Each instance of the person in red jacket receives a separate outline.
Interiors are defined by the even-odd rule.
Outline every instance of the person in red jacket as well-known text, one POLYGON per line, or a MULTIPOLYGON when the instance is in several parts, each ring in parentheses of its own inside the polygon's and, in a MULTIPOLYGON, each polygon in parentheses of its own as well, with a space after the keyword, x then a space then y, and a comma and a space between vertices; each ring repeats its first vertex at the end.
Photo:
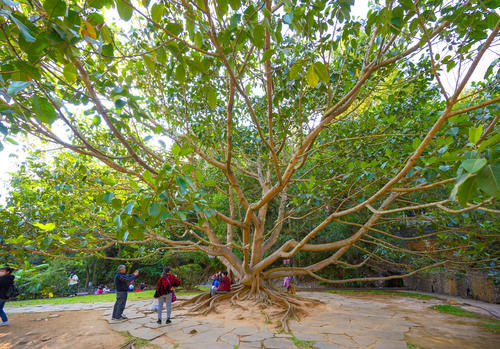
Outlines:
POLYGON ((230 292, 231 288, 231 282, 228 276, 228 272, 224 271, 221 276, 219 280, 219 284, 218 288, 212 287, 210 291, 211 295, 212 296, 213 296, 219 293, 225 293, 230 292))
POLYGON ((171 318, 171 311, 172 295, 173 287, 176 287, 180 285, 180 279, 174 275, 170 273, 170 269, 167 265, 163 270, 162 274, 157 283, 156 291, 154 297, 158 299, 158 319, 157 323, 161 325, 163 304, 165 301, 166 305, 167 317, 166 324, 171 323, 170 316, 171 318))

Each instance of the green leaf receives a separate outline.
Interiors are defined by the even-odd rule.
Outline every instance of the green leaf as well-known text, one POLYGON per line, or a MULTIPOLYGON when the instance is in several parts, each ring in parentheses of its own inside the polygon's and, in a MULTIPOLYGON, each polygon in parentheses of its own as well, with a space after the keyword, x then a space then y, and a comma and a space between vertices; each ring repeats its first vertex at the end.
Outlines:
POLYGON ((473 127, 469 128, 469 142, 475 144, 478 142, 483 132, 483 127, 484 126, 480 125, 479 126, 475 128, 473 127))
POLYGON ((476 177, 474 176, 475 177, 470 177, 461 184, 458 189, 457 195, 458 201, 462 206, 466 207, 468 202, 470 201, 477 187, 476 184, 476 177))
POLYGON ((163 6, 159 4, 154 4, 151 9, 151 18, 152 18, 154 22, 159 23, 163 14, 163 10, 164 12, 163 6))
POLYGON ((103 196, 103 200, 108 204, 110 204, 114 196, 114 193, 112 192, 106 192, 103 196))
POLYGON ((176 79, 180 84, 184 84, 185 80, 185 77, 186 73, 185 69, 183 65, 178 65, 176 69, 175 74, 176 79))
POLYGON ((119 15, 122 20, 127 21, 132 17, 133 12, 133 8, 122 0, 116 0, 116 4, 119 15))
POLYGON ((291 79, 295 80, 299 78, 300 73, 302 73, 303 69, 303 68, 302 64, 298 63, 296 63, 290 67, 289 75, 290 79, 291 79))
POLYGON ((35 94, 32 99, 32 106, 34 111, 37 116, 41 121, 50 125, 59 117, 54 107, 48 100, 43 97, 39 97, 35 94))
POLYGON ((314 69, 320 80, 326 83, 328 83, 330 79, 328 70, 326 66, 322 63, 321 62, 317 62, 315 63, 314 64, 314 69))
POLYGON ((500 133, 498 133, 494 135, 487 139, 482 142, 478 150, 480 152, 484 151, 487 148, 493 145, 500 143, 500 133))
POLYGON ((20 21, 16 18, 14 16, 10 15, 10 16, 12 20, 16 25, 20 31, 21 34, 25 41, 31 43, 36 41, 36 38, 32 36, 32 35, 28 28, 20 21))
POLYGON ((77 77, 77 71, 74 65, 72 64, 66 64, 64 67, 63 74, 66 80, 66 81, 71 83, 76 81, 77 77))
POLYGON ((314 67, 312 66, 311 66, 308 71, 306 75, 306 78, 307 82, 311 88, 315 88, 317 85, 319 81, 319 78, 315 71, 314 67))
POLYGON ((19 143, 17 141, 10 137, 6 137, 5 140, 10 143, 14 145, 19 145, 19 143))
POLYGON ((229 3, 232 9, 236 11, 237 10, 241 7, 241 3, 240 0, 229 0, 229 3))
POLYGON ((148 70, 153 74, 154 74, 156 70, 155 63, 151 57, 147 55, 144 55, 143 57, 145 64, 146 65, 148 70))
POLYGON ((180 152, 180 148, 181 149, 179 145, 175 143, 174 145, 173 143, 172 149, 172 153, 176 156, 178 156, 180 152))
POLYGON ((54 17, 65 16, 66 14, 66 4, 64 1, 60 0, 47 0, 43 3, 43 7, 47 13, 49 17, 50 18, 54 17))
POLYGON ((115 100, 115 104, 114 102, 116 108, 118 109, 122 108, 127 104, 127 100, 120 98, 119 98, 115 100))
POLYGON ((129 215, 131 215, 132 212, 134 207, 135 203, 136 202, 132 201, 128 203, 125 208, 125 212, 129 215))
POLYGON ((253 41, 254 43, 257 47, 262 49, 264 46, 265 33, 265 29, 264 25, 258 24, 256 25, 255 25, 252 33, 253 35, 253 41))
POLYGON ((122 205, 122 203, 120 199, 119 199, 116 198, 111 201, 111 205, 114 209, 118 210, 121 209, 122 205))
POLYGON ((183 177, 177 176, 176 178, 176 182, 179 187, 181 194, 183 195, 187 193, 187 183, 183 177))
MULTIPOLYGON (((195 150, 186 143, 182 147, 179 154, 181 156, 185 156, 190 154, 195 150)), ((188 166, 193 166, 189 164, 188 164, 184 166, 183 165, 183 170, 188 166)))
POLYGON ((477 183, 479 188, 486 193, 496 198, 500 198, 500 164, 492 164, 482 168, 477 175, 477 183))
POLYGON ((213 109, 217 108, 216 107, 217 101, 217 97, 216 93, 215 88, 211 87, 207 90, 207 102, 209 106, 213 109))
POLYGON ((264 62, 271 59, 271 58, 275 51, 275 49, 270 49, 266 50, 263 54, 262 58, 262 62, 264 62))
POLYGON ((475 173, 485 166, 487 162, 487 160, 483 158, 478 158, 480 159, 470 159, 462 161, 461 165, 467 172, 471 173, 475 173))
POLYGON ((37 222, 33 222, 33 225, 44 231, 48 231, 46 232, 53 231, 56 227, 57 226, 53 223, 50 223, 44 224, 37 222))
POLYGON ((29 81, 12 81, 8 88, 7 93, 7 95, 11 96, 15 96, 16 95, 21 91, 31 85, 31 82, 29 81))
POLYGON ((153 202, 149 207, 149 214, 154 217, 158 216, 161 212, 162 206, 161 204, 157 202, 153 202))
POLYGON ((205 177, 204 176, 201 172, 202 171, 196 170, 195 172, 195 176, 198 182, 202 183, 205 177))
POLYGON ((118 215, 114 217, 113 221, 116 227, 119 229, 122 227, 122 221, 120 215, 118 215))

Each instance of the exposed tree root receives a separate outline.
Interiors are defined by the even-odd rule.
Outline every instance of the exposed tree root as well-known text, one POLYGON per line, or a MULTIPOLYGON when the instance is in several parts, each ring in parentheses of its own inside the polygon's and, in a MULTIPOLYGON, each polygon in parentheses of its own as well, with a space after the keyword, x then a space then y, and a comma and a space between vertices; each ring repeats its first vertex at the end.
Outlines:
POLYGON ((216 312, 216 305, 229 300, 231 306, 240 308, 245 310, 246 308, 240 305, 239 302, 248 301, 254 302, 257 308, 263 309, 278 308, 278 310, 269 315, 266 312, 265 316, 269 319, 274 318, 278 318, 283 329, 289 333, 288 319, 299 319, 301 315, 308 315, 307 309, 312 306, 316 306, 322 303, 321 301, 288 294, 266 287, 253 288, 242 285, 237 285, 232 288, 231 292, 216 295, 212 298, 209 293, 203 293, 183 302, 180 307, 189 307, 190 314, 197 315, 206 315, 211 312, 216 312))

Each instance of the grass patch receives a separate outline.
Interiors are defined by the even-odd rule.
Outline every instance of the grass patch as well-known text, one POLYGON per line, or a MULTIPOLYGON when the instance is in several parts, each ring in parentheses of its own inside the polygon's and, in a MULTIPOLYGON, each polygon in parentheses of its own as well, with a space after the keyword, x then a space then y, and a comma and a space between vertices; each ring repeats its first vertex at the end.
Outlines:
POLYGON ((435 305, 430 307, 431 309, 444 313, 459 316, 471 318, 479 318, 483 317, 479 314, 465 310, 460 307, 452 305, 446 304, 442 304, 438 305, 435 305))
MULTIPOLYGON (((114 302, 116 299, 116 294, 111 293, 109 294, 95 295, 79 296, 73 297, 53 298, 17 301, 5 303, 7 307, 11 306, 15 307, 22 306, 48 304, 63 304, 86 303, 109 302, 114 302)), ((147 299, 152 299, 155 292, 154 290, 147 290, 149 291, 135 292, 130 292, 128 295, 128 301, 147 299)), ((209 291, 209 287, 203 286, 199 286, 200 292, 176 292, 177 296, 193 295, 209 291)))
POLYGON ((483 327, 486 331, 498 334, 500 333, 500 320, 493 319, 489 319, 483 315, 468 311, 457 306, 444 304, 439 305, 435 305, 430 307, 432 309, 444 313, 459 316, 478 319, 482 319, 488 321, 486 322, 479 323, 479 326, 483 327))
POLYGON ((315 341, 311 341, 301 340, 293 336, 291 339, 299 349, 309 349, 313 348, 313 347, 316 342, 315 341))
POLYGON ((496 334, 500 334, 500 321, 498 320, 494 320, 494 322, 490 322, 482 323, 480 325, 489 332, 492 332, 496 334))
POLYGON ((407 343, 407 348, 410 349, 421 349, 421 347, 415 344, 408 342, 407 343))
POLYGON ((419 299, 423 300, 438 299, 438 298, 431 296, 410 292, 389 291, 383 290, 328 290, 327 293, 354 294, 363 294, 386 295, 399 296, 406 297, 410 297, 419 299))
POLYGON ((138 348, 144 347, 147 346, 154 348, 160 348, 160 346, 155 344, 153 344, 149 341, 141 338, 137 338, 131 335, 126 331, 122 331, 119 333, 126 337, 126 341, 124 345, 129 343, 133 341, 133 347, 138 348))

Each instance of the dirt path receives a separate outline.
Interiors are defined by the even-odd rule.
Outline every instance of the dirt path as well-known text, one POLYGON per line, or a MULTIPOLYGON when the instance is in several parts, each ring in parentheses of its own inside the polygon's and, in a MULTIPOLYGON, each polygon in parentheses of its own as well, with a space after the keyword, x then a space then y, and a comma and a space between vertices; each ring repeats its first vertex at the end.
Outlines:
POLYGON ((33 349, 44 348, 96 349, 103 348, 112 349, 119 348, 127 339, 119 333, 112 330, 107 322, 102 319, 102 311, 68 311, 66 312, 34 313, 8 314, 11 325, 4 327, 0 327, 0 349, 24 349, 28 348, 33 349), (42 318, 44 320, 36 320, 42 318))

